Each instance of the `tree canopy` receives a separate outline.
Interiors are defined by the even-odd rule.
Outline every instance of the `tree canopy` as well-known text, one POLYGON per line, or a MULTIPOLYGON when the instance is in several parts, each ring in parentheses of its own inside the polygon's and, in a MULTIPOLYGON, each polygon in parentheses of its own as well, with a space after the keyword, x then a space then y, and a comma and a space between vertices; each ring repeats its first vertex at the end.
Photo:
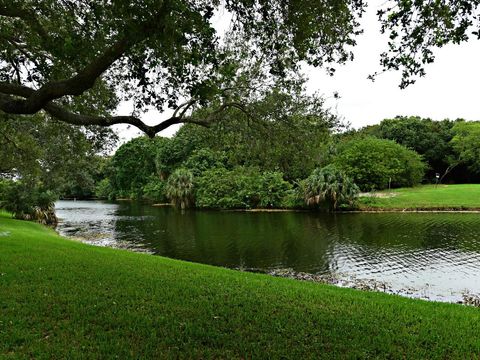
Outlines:
POLYGON ((379 190, 391 187, 398 187, 413 186, 417 184, 422 180, 425 170, 425 164, 423 163, 420 155, 391 140, 380 139, 373 137, 364 137, 366 138, 354 139, 340 145, 339 153, 334 160, 334 164, 340 169, 344 171, 363 191, 379 190))
POLYGON ((117 141, 117 137, 110 128, 94 127, 83 128, 63 123, 42 114, 31 115, 27 120, 0 113, 0 178, 19 178, 29 182, 40 182, 49 189, 62 193, 68 185, 68 181, 73 186, 88 188, 88 184, 93 182, 92 173, 100 167, 101 160, 98 155, 105 154, 112 150, 117 141))
POLYGON ((140 2, 105 1, 37 0, 22 1, 0 0, 0 110, 12 114, 33 114, 43 109, 53 116, 66 122, 79 125, 93 124, 106 126, 119 123, 127 123, 136 126, 151 136, 172 124, 185 122, 206 123, 220 111, 226 108, 240 106, 234 100, 239 73, 236 65, 245 59, 238 59, 238 55, 246 56, 270 75, 283 78, 302 61, 318 66, 328 63, 342 63, 352 57, 350 46, 355 44, 354 36, 359 33, 358 20, 364 5, 359 0, 312 1, 291 1, 148 0, 140 2), (240 37, 248 53, 233 51, 219 37, 212 23, 213 14, 221 8, 232 16, 231 38, 240 37), (137 115, 151 106, 162 111, 166 106, 176 109, 172 117, 154 126, 145 125, 137 115), (110 116, 121 99, 134 100, 135 113, 124 116, 110 116), (194 108, 206 104, 217 104, 216 110, 200 119, 186 115, 194 108))
MULTIPOLYGON (((361 0, 226 0, 146 0, 139 2, 88 0, 0 0, 0 110, 13 115, 34 114, 42 110, 69 124, 106 126, 121 123, 133 124, 151 136, 175 123, 197 123, 207 125, 218 118, 225 108, 242 108, 241 99, 258 94, 257 84, 269 84, 268 79, 278 78, 286 81, 302 62, 334 71, 333 65, 352 59, 356 36, 361 33, 359 20, 367 4, 361 0), (151 108, 162 111, 167 107, 175 110, 170 118, 151 126, 141 120, 141 113, 151 108), (223 12, 232 18, 228 39, 221 38, 214 25, 215 15, 223 12), (131 114, 115 114, 116 105, 123 100, 133 100, 134 110, 131 114), (256 84, 245 83, 245 67, 249 69, 249 77, 259 79, 256 84), (206 106, 209 112, 195 111, 206 106)), ((415 77, 424 75, 424 65, 434 60, 432 48, 467 40, 470 34, 478 37, 478 0, 452 1, 418 1, 389 0, 379 12, 383 32, 389 33, 388 49, 381 57, 384 69, 402 70, 402 87, 412 83, 415 77)))

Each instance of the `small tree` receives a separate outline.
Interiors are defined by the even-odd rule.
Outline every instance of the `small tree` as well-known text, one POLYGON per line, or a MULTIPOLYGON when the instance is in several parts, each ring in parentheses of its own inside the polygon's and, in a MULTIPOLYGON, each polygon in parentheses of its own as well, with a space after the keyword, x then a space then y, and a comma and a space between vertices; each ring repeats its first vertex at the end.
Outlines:
POLYGON ((338 168, 342 170, 364 191, 369 191, 373 189, 381 190, 391 186, 396 187, 413 186, 421 182, 425 172, 426 167, 422 160, 421 156, 414 151, 407 148, 391 140, 387 140, 370 137, 351 140, 340 146, 339 155, 334 159, 334 163, 338 168))
POLYGON ((183 168, 181 168, 174 171, 167 180, 166 191, 167 198, 177 207, 184 209, 190 207, 194 205, 194 186, 193 182, 194 178, 192 172, 183 168))
POLYGON ((342 171, 331 165, 322 168, 317 168, 312 173, 303 183, 304 189, 304 195, 305 201, 308 206, 313 206, 320 207, 325 203, 331 211, 343 208, 353 208, 358 194, 359 190, 355 183, 342 171))

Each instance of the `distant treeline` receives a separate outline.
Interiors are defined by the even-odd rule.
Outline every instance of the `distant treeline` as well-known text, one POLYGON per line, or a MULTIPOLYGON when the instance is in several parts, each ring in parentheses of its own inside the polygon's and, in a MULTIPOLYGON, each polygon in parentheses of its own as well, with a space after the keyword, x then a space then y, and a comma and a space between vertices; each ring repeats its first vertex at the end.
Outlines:
MULTIPOLYGON (((338 123, 326 121, 324 117, 311 118, 299 116, 294 118, 253 123, 239 119, 220 123, 210 128, 188 125, 182 127, 174 137, 149 139, 145 137, 137 138, 121 146, 110 160, 105 178, 97 184, 96 195, 105 198, 126 198, 145 199, 157 202, 175 201, 181 206, 195 206, 208 208, 303 207, 313 203, 315 195, 305 190, 321 168, 334 169, 338 174, 330 177, 345 175, 362 191, 411 186, 421 183, 433 183, 439 180, 450 183, 475 182, 480 179, 480 148, 480 123, 455 120, 434 121, 417 117, 399 117, 357 130, 339 131, 338 123)), ((329 187, 322 188, 321 182, 339 183, 336 191, 340 197, 344 180, 319 180, 317 175, 317 195, 327 192, 329 187)), ((354 202, 347 200, 343 206, 350 207, 354 202)))
MULTIPOLYGON (((140 199, 159 203, 172 202, 180 207, 219 208, 299 208, 312 207, 329 209, 354 208, 357 192, 414 186, 421 183, 455 183, 476 182, 480 181, 480 122, 457 120, 434 121, 417 117, 400 117, 384 120, 379 124, 355 130, 345 130, 337 118, 326 112, 310 112, 310 107, 296 107, 278 112, 272 112, 253 121, 244 114, 237 113, 207 128, 195 125, 185 125, 171 138, 158 137, 152 138, 138 137, 120 146, 112 157, 92 155, 82 168, 75 168, 75 176, 59 176, 54 191, 62 197, 73 198, 140 199)), ((3 182, 3 194, 0 186, 0 200, 12 203, 25 203, 20 181, 14 186, 11 181, 3 182)))

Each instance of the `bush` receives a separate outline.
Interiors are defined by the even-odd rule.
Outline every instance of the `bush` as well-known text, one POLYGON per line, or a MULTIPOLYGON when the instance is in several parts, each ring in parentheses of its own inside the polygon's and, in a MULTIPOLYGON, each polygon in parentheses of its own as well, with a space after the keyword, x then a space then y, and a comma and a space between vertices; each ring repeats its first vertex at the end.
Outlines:
POLYGON ((181 168, 174 171, 170 176, 167 181, 166 188, 166 196, 176 207, 180 207, 182 209, 193 206, 195 201, 194 200, 194 187, 193 180, 194 178, 192 172, 187 169, 181 168))
POLYGON ((144 199, 156 202, 160 202, 162 203, 167 201, 166 190, 166 182, 158 178, 152 178, 143 188, 143 195, 144 199))
POLYGON ((95 189, 95 196, 101 199, 114 199, 115 195, 114 190, 108 178, 105 178, 98 182, 95 189))
POLYGON ((402 146, 390 140, 386 140, 370 137, 352 140, 343 145, 339 150, 339 155, 334 159, 334 163, 339 169, 344 171, 363 191, 369 191, 373 189, 384 189, 388 187, 389 183, 393 187, 413 186, 421 182, 427 166, 422 162, 422 158, 417 153, 402 146))
POLYGON ((343 208, 354 208, 359 189, 355 183, 342 171, 331 165, 322 168, 315 169, 309 177, 303 182, 304 198, 307 206, 322 208, 325 205, 330 210, 335 210, 343 208))
POLYGON ((264 208, 281 207, 289 189, 291 188, 290 184, 283 180, 282 174, 278 172, 268 172, 260 173, 257 169, 253 168, 238 167, 230 171, 224 168, 212 169, 204 172, 203 176, 197 179, 196 194, 196 203, 198 207, 211 208, 253 208, 260 207, 264 208))
POLYGON ((17 219, 38 221, 39 222, 46 225, 56 225, 58 220, 55 214, 55 210, 54 203, 57 198, 56 194, 52 192, 30 184, 26 184, 19 181, 14 183, 13 181, 8 184, 2 186, 1 200, 1 206, 6 210, 12 213, 17 219))
POLYGON ((292 209, 301 209, 305 208, 304 193, 303 189, 302 182, 296 187, 290 189, 285 192, 285 195, 281 203, 281 208, 292 209))
POLYGON ((282 207, 284 200, 287 195, 287 191, 291 190, 291 185, 283 179, 283 174, 279 172, 263 172, 260 177, 260 183, 259 196, 260 200, 259 205, 262 208, 275 208, 282 207))
POLYGON ((206 208, 250 208, 255 206, 259 202, 258 195, 258 183, 255 178, 247 175, 244 168, 238 168, 231 171, 224 168, 216 168, 204 172, 203 176, 197 179, 196 184, 196 206, 206 208))

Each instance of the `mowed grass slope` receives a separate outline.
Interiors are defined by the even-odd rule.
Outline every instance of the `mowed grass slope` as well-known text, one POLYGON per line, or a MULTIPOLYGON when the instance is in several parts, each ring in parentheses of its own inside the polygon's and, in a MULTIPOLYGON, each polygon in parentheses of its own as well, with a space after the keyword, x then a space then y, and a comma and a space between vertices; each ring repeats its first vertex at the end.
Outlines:
POLYGON ((383 197, 374 197, 376 198, 364 197, 360 197, 360 208, 406 209, 450 209, 454 210, 471 209, 480 209, 480 184, 461 184, 459 185, 427 185, 410 188, 402 188, 389 191, 384 190, 379 192, 383 197))
POLYGON ((428 302, 377 293, 370 293, 229 270, 119 250, 94 247, 61 238, 52 231, 33 223, 17 221, 2 217, 0 221, 0 359, 33 358, 37 359, 130 358, 290 358, 294 359, 315 358, 404 358, 411 359, 446 358, 451 359, 477 358, 480 354, 480 310, 459 305, 428 302))

